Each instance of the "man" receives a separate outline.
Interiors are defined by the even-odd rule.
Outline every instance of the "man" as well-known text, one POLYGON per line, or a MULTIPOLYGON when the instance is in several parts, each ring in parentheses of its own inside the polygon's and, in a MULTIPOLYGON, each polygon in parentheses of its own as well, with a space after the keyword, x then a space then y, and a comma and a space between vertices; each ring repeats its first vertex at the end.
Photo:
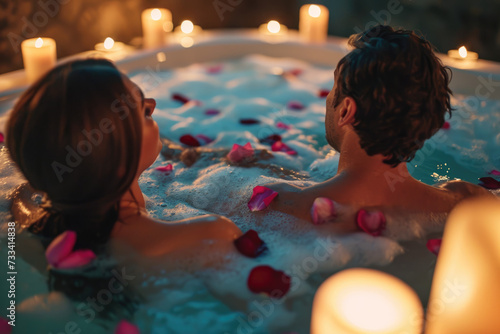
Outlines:
POLYGON ((434 53, 431 44, 410 31, 396 30, 388 26, 378 26, 350 38, 350 44, 355 48, 340 60, 334 73, 336 83, 327 98, 325 125, 327 142, 340 153, 338 173, 329 180, 308 188, 300 188, 286 184, 275 184, 268 186, 280 193, 270 208, 310 221, 310 210, 316 197, 327 197, 339 203, 350 205, 349 217, 343 217, 338 226, 339 231, 355 231, 354 214, 359 208, 376 208, 386 212, 448 213, 461 199, 476 195, 490 195, 485 189, 466 182, 452 181, 438 188, 419 182, 409 174, 406 164, 432 135, 443 126, 445 114, 451 112, 448 68, 444 67, 434 53))

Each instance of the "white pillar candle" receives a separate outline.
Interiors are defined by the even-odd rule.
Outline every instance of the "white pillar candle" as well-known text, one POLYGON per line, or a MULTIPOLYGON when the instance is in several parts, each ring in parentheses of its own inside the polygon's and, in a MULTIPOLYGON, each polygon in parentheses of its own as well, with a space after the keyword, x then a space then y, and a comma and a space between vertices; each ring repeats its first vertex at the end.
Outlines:
POLYGON ((385 273, 371 269, 355 268, 342 271, 327 279, 319 288, 314 299, 311 323, 311 334, 398 334, 402 333, 409 334, 420 334, 422 329, 423 310, 417 294, 406 284, 397 278, 385 273))
POLYGON ((479 198, 459 204, 450 214, 447 221, 442 242, 437 261, 428 307, 426 321, 426 334, 433 334, 498 333, 500 328, 500 287, 499 283, 500 273, 500 201, 495 198, 479 198))
POLYGON ((322 5, 309 4, 307 5, 303 5, 300 10, 299 27, 299 32, 302 37, 307 41, 312 42, 322 42, 326 41, 328 33, 329 13, 328 9, 322 5))
POLYGON ((144 48, 155 48, 160 47, 166 45, 167 41, 167 33, 173 30, 172 18, 172 14, 169 10, 162 8, 154 8, 152 9, 147 9, 142 12, 143 43, 144 48))
POLYGON ((54 40, 50 38, 34 38, 32 39, 28 39, 22 42, 21 45, 24 67, 27 75, 28 83, 33 83, 39 78, 55 66, 57 57, 56 52, 56 44, 54 40))
POLYGON ((478 57, 478 53, 474 52, 468 51, 464 45, 457 50, 449 50, 448 52, 448 56, 453 59, 463 61, 477 61, 478 57))

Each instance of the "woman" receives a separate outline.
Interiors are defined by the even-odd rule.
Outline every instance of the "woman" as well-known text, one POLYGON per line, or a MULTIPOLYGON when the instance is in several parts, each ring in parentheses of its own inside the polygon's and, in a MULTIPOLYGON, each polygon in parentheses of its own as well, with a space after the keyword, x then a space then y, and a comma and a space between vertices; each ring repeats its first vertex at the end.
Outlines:
POLYGON ((52 239, 66 230, 74 230, 77 234, 77 247, 96 249, 107 244, 110 239, 123 245, 130 246, 141 255, 158 256, 191 249, 208 239, 213 241, 213 248, 220 244, 224 248, 242 233, 231 221, 221 216, 209 215, 167 223, 154 220, 146 214, 144 198, 138 183, 140 174, 155 161, 161 149, 158 126, 152 118, 155 106, 155 99, 145 98, 139 87, 124 75, 109 61, 97 59, 89 59, 69 62, 56 67, 28 89, 21 97, 15 106, 10 117, 6 143, 12 158, 33 188, 46 194, 38 210, 25 210, 36 206, 25 188, 20 190, 15 197, 12 210, 17 221, 34 233, 52 239))

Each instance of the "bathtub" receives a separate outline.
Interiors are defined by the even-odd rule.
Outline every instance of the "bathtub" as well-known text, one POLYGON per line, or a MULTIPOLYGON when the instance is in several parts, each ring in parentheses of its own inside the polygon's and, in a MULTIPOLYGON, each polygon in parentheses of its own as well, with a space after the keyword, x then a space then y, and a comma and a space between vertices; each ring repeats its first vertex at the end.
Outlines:
MULTIPOLYGON (((291 298, 279 303, 260 296, 248 296, 248 292, 240 292, 247 297, 247 309, 231 308, 218 300, 217 295, 226 293, 219 286, 232 285, 246 277, 234 272, 204 272, 202 281, 181 275, 183 281, 182 285, 163 270, 143 277, 143 287, 161 287, 155 292, 156 296, 140 307, 133 319, 144 333, 258 333, 291 332, 306 333, 309 327, 310 309, 314 290, 327 276, 340 269, 363 264, 363 258, 340 261, 335 271, 330 267, 309 274, 303 284, 297 283, 291 298)), ((139 73, 158 73, 198 63, 229 62, 253 54, 274 58, 289 58, 313 64, 332 72, 337 63, 348 51, 346 39, 332 37, 325 45, 314 45, 303 43, 293 31, 286 40, 273 40, 260 35, 254 30, 238 30, 234 31, 208 31, 189 48, 182 47, 173 40, 170 46, 155 50, 137 51, 125 58, 117 61, 118 67, 133 78, 139 73)), ((348 257, 353 248, 364 247, 364 251, 385 252, 384 256, 370 258, 365 265, 392 273, 406 281, 418 292, 424 304, 429 291, 435 257, 422 246, 422 241, 403 238, 397 242, 391 240, 375 239, 363 234, 332 241, 339 246, 335 252, 348 257)), ((81 314, 67 311, 69 302, 60 296, 48 295, 44 275, 18 257, 18 303, 31 299, 32 307, 25 307, 25 314, 20 313, 18 333, 33 329, 32 324, 42 332, 68 332, 67 324, 75 322, 77 327, 93 333, 111 331, 112 323, 87 322, 81 314), (40 305, 51 305, 49 312, 40 310, 40 305)), ((454 69, 451 87, 455 95, 464 96, 461 101, 478 112, 478 117, 460 117, 459 122, 464 129, 474 128, 485 129, 487 121, 481 120, 490 113, 495 113, 495 120, 500 119, 500 64, 484 61, 471 64, 453 61, 444 55, 439 55, 444 63, 454 69)), ((0 76, 0 131, 4 131, 6 113, 12 106, 16 98, 27 86, 24 71, 17 71, 0 76)), ((3 181, 0 213, 3 222, 9 220, 7 190, 18 184, 20 179, 5 160, 5 150, 3 148, 0 173, 3 181)), ((474 182, 485 173, 483 159, 467 161, 468 153, 453 165, 457 172, 449 177, 474 182)), ((272 248, 279 256, 270 260, 275 265, 307 267, 310 262, 307 252, 313 250, 310 245, 300 244, 294 252, 295 262, 283 264, 288 248, 272 248), (299 255, 302 246, 306 255, 299 255)), ((493 125, 478 141, 489 141, 483 149, 492 166, 500 167, 500 156, 494 156, 494 149, 500 147, 500 136, 487 140, 496 129, 493 125)), ((446 168, 441 156, 432 155, 425 162, 428 166, 421 171, 423 182, 431 183, 438 180, 432 174, 446 168)), ((145 193, 153 202, 158 198, 156 193, 150 189, 176 180, 161 178, 148 171, 141 184, 145 193)), ((256 263, 243 258, 241 271, 245 273, 256 263)), ((1 254, 6 256, 8 250, 2 245, 1 254)), ((164 217, 163 213, 151 209, 157 216, 164 217)), ((162 165, 166 162, 160 159, 154 166, 162 165)), ((443 152, 447 148, 434 143, 443 152)), ((77 57, 91 55, 87 52, 77 57)), ((229 170, 236 175, 238 170, 229 170)))

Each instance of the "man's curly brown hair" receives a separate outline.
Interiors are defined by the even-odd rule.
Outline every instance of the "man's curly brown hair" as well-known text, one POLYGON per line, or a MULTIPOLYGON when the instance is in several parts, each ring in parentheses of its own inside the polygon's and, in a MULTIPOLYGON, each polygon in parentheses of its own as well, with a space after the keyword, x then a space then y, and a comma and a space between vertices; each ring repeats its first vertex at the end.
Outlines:
POLYGON ((451 114, 450 97, 451 91, 448 86, 451 78, 451 70, 444 66, 434 53, 431 44, 411 31, 405 30, 395 30, 391 27, 379 25, 359 34, 350 37, 349 44, 355 48, 339 62, 337 68, 338 74, 334 102, 334 108, 347 96, 352 97, 358 105, 353 126, 360 139, 360 146, 370 155, 381 154, 387 158, 383 162, 394 167, 403 162, 407 162, 413 159, 417 150, 423 146, 424 142, 443 126, 445 114, 451 114))

